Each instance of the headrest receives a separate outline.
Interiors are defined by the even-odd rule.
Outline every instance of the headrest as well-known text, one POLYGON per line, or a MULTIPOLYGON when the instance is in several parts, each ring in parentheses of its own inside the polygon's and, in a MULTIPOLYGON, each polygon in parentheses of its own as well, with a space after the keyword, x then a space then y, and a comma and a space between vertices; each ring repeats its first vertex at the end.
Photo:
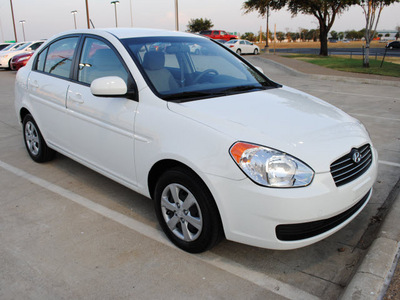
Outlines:
POLYGON ((145 53, 143 61, 143 67, 148 70, 158 70, 164 68, 165 62, 165 56, 163 52, 155 51, 151 51, 145 53))

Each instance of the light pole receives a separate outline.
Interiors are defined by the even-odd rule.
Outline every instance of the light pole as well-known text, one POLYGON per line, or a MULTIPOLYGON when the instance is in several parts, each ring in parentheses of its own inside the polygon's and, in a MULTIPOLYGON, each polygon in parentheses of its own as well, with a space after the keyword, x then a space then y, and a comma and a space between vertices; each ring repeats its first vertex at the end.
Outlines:
POLYGON ((178 0, 175 0, 175 30, 178 31, 179 31, 178 13, 178 0))
POLYGON ((116 7, 118 3, 119 5, 119 1, 111 1, 111 4, 114 4, 115 12, 115 19, 116 27, 118 27, 117 15, 117 11, 116 7))
POLYGON ((86 2, 86 8, 87 24, 87 28, 90 29, 90 24, 89 9, 88 0, 84 1, 86 2))
POLYGON ((130 0, 130 13, 131 23, 131 27, 133 27, 133 22, 132 7, 132 0, 130 0))
POLYGON ((10 4, 12 17, 13 25, 14 32, 15 42, 17 42, 17 36, 16 31, 15 20, 14 16, 13 5, 12 0, 10 0, 10 4))
POLYGON ((25 20, 22 20, 18 22, 21 23, 22 27, 24 41, 26 41, 24 27, 24 23, 26 23, 26 21, 25 20))
POLYGON ((76 19, 76 15, 78 11, 77 10, 73 10, 72 12, 71 10, 71 14, 73 14, 74 18, 74 24, 76 30, 77 28, 76 19))

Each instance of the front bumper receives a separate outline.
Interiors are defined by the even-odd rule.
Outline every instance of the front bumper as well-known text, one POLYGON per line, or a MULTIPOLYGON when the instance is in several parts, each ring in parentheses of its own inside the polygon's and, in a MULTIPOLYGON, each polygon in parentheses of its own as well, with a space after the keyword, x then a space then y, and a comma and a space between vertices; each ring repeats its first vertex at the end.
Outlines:
POLYGON ((317 173, 311 185, 301 188, 268 188, 256 185, 248 179, 237 181, 214 176, 209 177, 210 188, 218 205, 225 232, 226 239, 255 246, 272 249, 294 249, 309 245, 325 238, 342 228, 354 219, 368 203, 372 193, 372 188, 377 176, 377 152, 373 147, 373 162, 367 172, 355 180, 340 187, 336 186, 330 173, 317 173))

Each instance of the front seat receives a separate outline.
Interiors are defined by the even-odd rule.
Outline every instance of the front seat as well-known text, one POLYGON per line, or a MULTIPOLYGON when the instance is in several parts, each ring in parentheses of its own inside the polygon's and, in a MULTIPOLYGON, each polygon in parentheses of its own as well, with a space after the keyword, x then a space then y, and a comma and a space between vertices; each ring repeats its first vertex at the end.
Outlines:
POLYGON ((154 85, 158 92, 163 93, 178 89, 179 87, 176 81, 170 71, 165 68, 165 54, 162 52, 155 51, 151 51, 145 53, 142 66, 143 66, 147 74, 153 85, 154 85))

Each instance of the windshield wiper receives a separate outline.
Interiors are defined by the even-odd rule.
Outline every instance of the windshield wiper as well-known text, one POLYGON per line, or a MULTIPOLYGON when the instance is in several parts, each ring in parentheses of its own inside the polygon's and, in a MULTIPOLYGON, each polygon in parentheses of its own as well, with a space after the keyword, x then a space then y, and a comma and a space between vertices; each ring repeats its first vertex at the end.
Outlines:
POLYGON ((208 91, 193 91, 171 94, 163 96, 162 95, 162 99, 169 101, 180 102, 182 101, 202 98, 207 98, 220 96, 224 96, 237 93, 254 90, 264 90, 268 88, 268 87, 252 85, 244 85, 242 86, 237 86, 225 89, 220 90, 208 91))
POLYGON ((198 98, 210 97, 224 95, 226 94, 223 92, 216 92, 196 91, 192 91, 190 92, 185 92, 167 95, 163 96, 162 99, 167 100, 178 100, 198 98))
POLYGON ((267 88, 263 86, 249 85, 244 85, 242 86, 238 86, 226 89, 227 90, 223 90, 224 95, 225 94, 229 94, 239 92, 255 90, 263 90, 267 89, 267 88))

